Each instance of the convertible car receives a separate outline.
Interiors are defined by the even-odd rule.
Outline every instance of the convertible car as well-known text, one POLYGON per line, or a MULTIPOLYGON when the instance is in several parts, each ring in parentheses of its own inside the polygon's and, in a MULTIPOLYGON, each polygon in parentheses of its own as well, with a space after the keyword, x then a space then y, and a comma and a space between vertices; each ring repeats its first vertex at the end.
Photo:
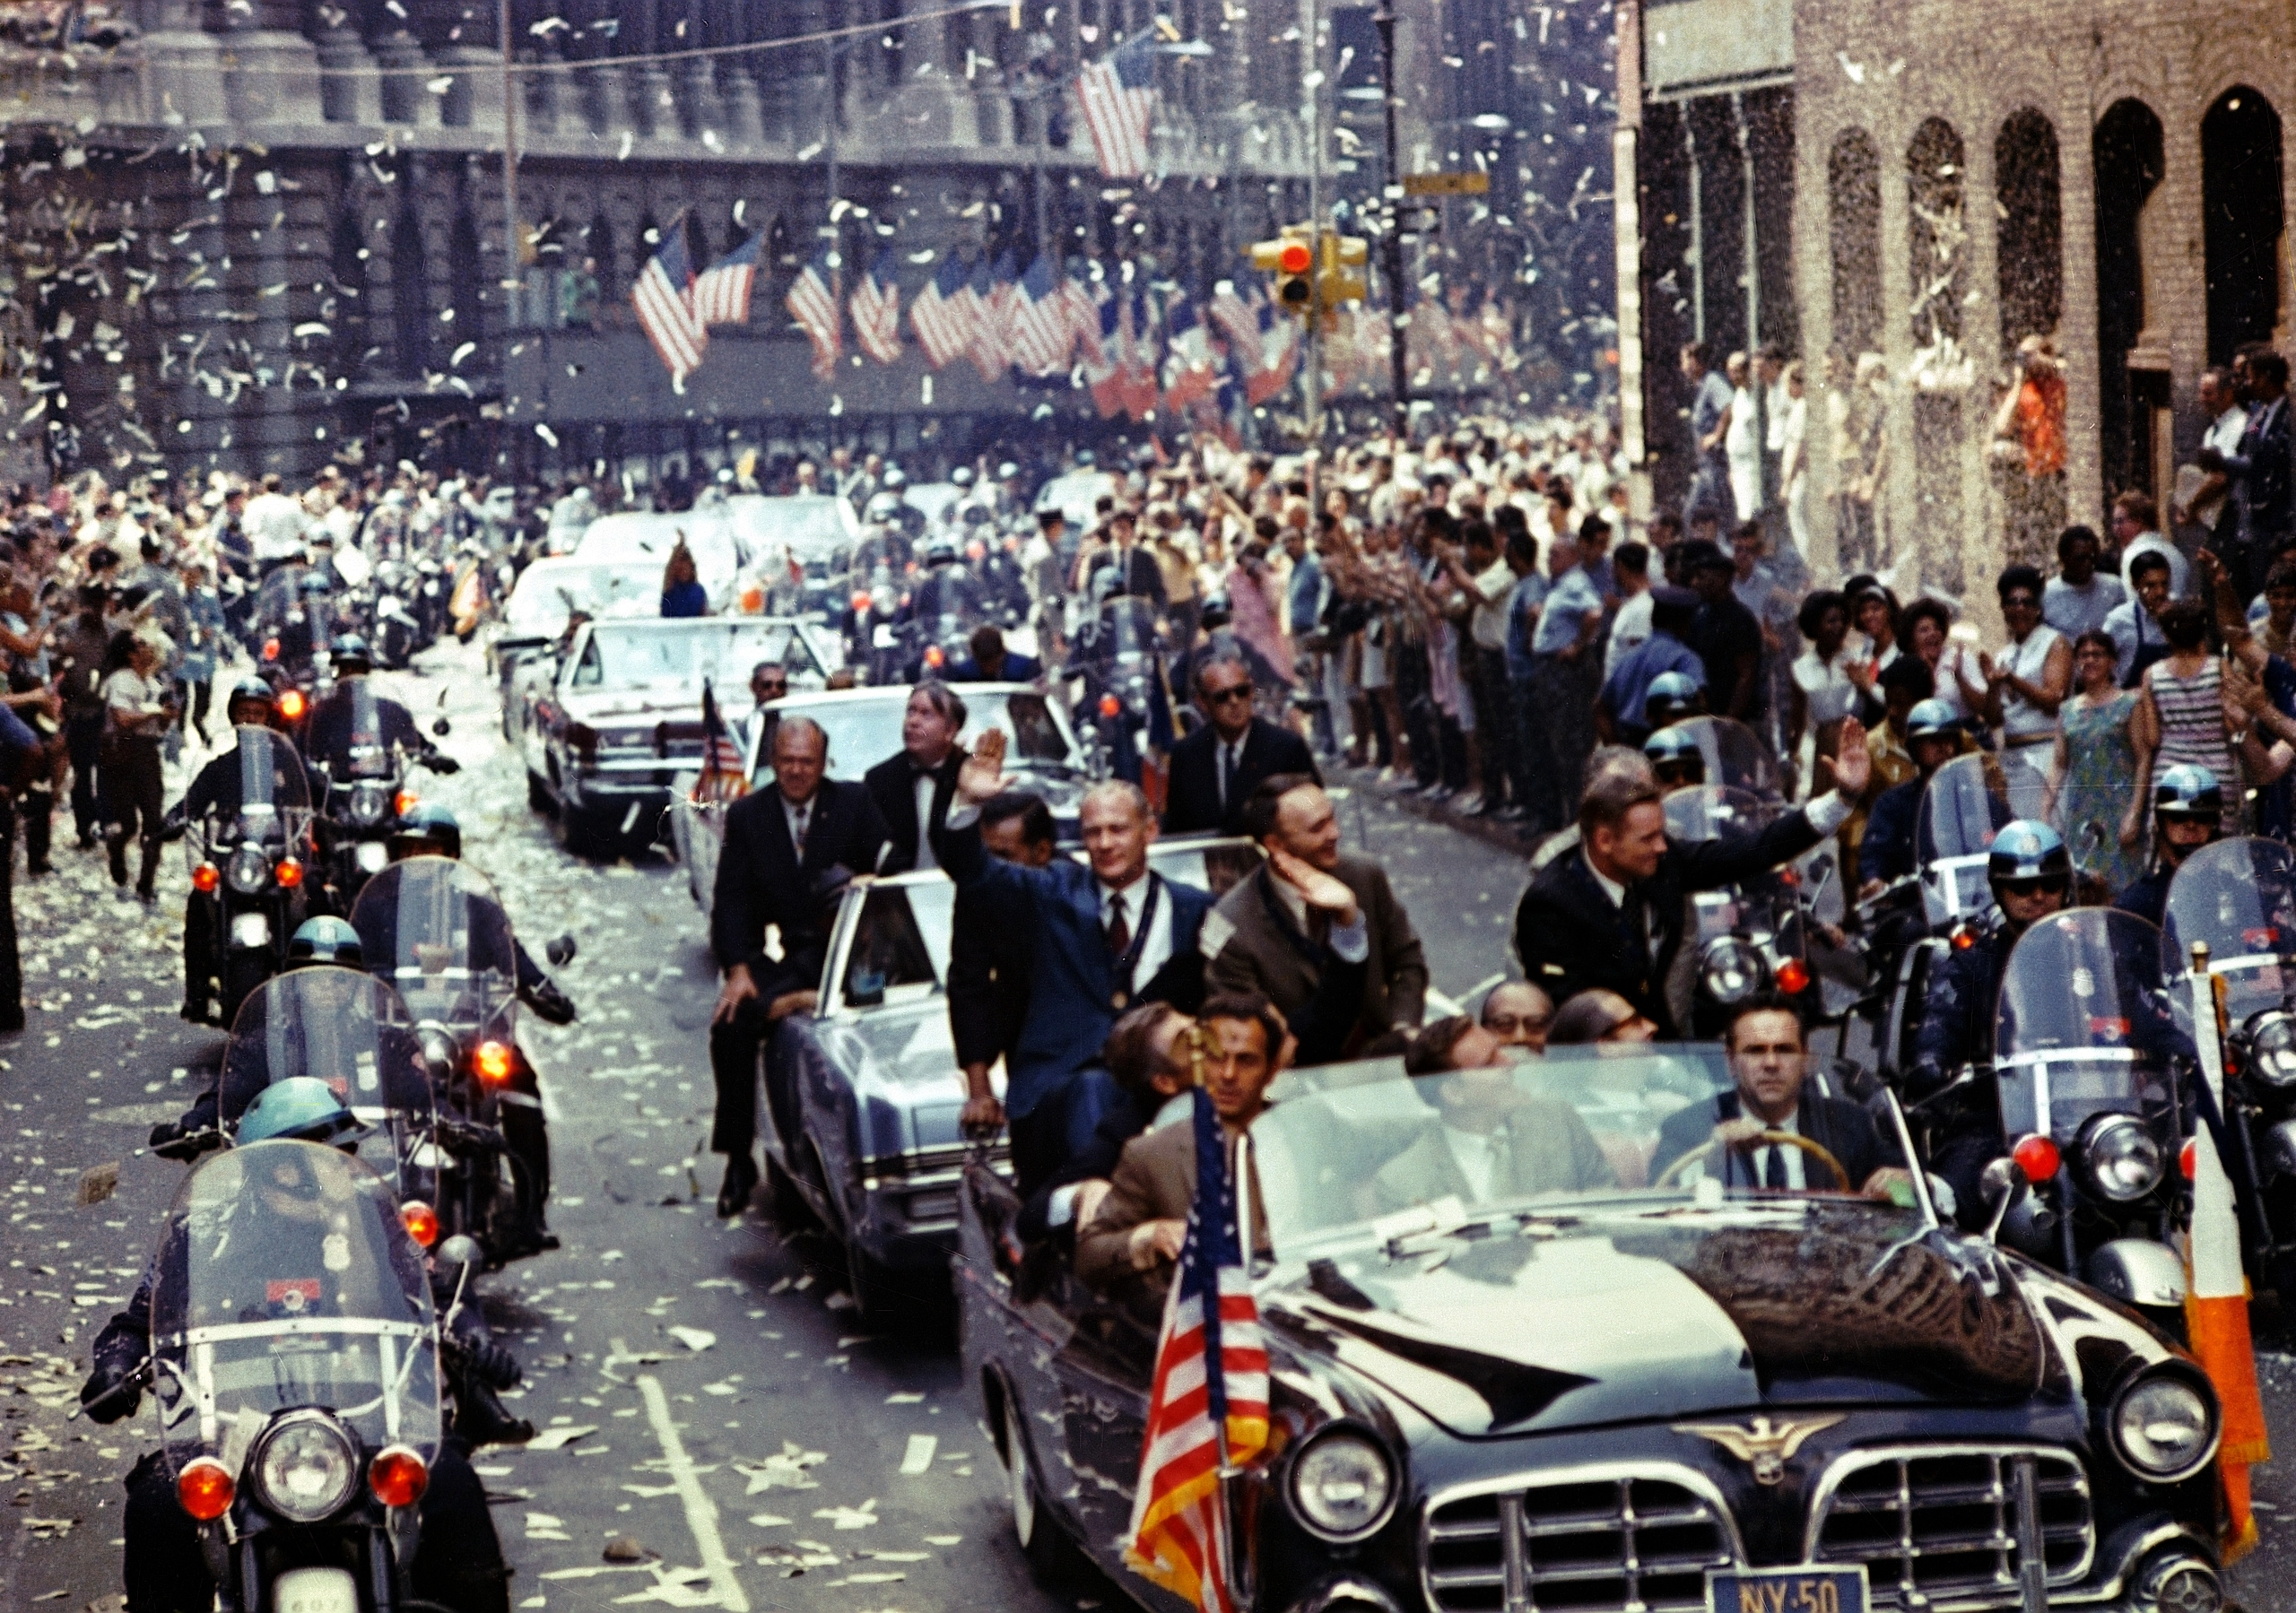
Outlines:
MULTIPOLYGON (((761 1059, 759 1113, 763 1168, 778 1215, 786 1222, 818 1219, 843 1250, 854 1298, 864 1314, 884 1314, 904 1305, 946 1303, 948 1261, 956 1241, 958 1190, 968 1148, 958 1126, 966 1088, 953 1050, 945 990, 955 886, 942 871, 855 880, 842 898, 825 963, 817 1012, 788 1018, 761 1059)), ((1169 880, 1223 892, 1257 866, 1260 853, 1247 841, 1175 838, 1154 846, 1151 867, 1169 880)), ((1003 1170, 1002 1143, 984 1157, 984 1169, 1003 1170)))
POLYGON ((530 805, 552 816, 567 849, 579 853, 621 839, 653 840, 678 776, 699 767, 704 747, 701 700, 705 681, 722 693, 731 713, 749 705, 749 675, 757 663, 778 659, 788 667, 793 686, 820 688, 842 661, 837 637, 812 622, 764 617, 656 618, 600 620, 581 625, 561 655, 531 657, 513 674, 506 719, 526 764, 530 805))
MULTIPOLYGON (((1006 768, 1019 787, 1041 794, 1052 811, 1063 842, 1077 839, 1077 812, 1088 782, 1087 760, 1057 702, 1030 685, 1014 683, 979 683, 957 686, 967 707, 966 736, 977 734, 992 725, 1004 731, 1008 740, 1006 768)), ((910 691, 906 686, 889 686, 822 692, 794 692, 770 707, 777 719, 795 714, 821 724, 830 741, 827 777, 852 782, 901 749, 901 725, 910 691)), ((717 867, 723 839, 723 792, 702 789, 697 767, 676 780, 671 833, 694 900, 707 915, 712 909, 717 867)), ((772 770, 766 725, 744 720, 744 775, 752 789, 771 783, 772 770)))
MULTIPOLYGON (((1269 1448, 1223 1484, 1237 1529, 1237 1601, 1273 1613, 1844 1613, 2095 1608, 2137 1613, 2219 1606, 2219 1405, 2197 1366, 2129 1312, 2009 1251, 1942 1228, 1925 1196, 1910 1210, 1839 1194, 1727 1190, 1718 1175, 1653 1160, 1664 1119, 1729 1084, 1714 1046, 1553 1048, 1543 1062, 1412 1080, 1392 1060, 1285 1073, 1249 1134, 1244 1234, 1271 1366, 1269 1448), (1453 1129, 1497 1137, 1479 1198, 1454 1160, 1453 1129)), ((957 1272, 964 1370, 1006 1467, 1014 1530, 1037 1571, 1057 1575, 1086 1556, 1143 1606, 1171 1613, 1183 1604, 1123 1565, 1161 1308, 1153 1289, 1088 1292, 1055 1247, 1016 1241, 1013 1192, 991 1169, 966 1168, 957 1272)))

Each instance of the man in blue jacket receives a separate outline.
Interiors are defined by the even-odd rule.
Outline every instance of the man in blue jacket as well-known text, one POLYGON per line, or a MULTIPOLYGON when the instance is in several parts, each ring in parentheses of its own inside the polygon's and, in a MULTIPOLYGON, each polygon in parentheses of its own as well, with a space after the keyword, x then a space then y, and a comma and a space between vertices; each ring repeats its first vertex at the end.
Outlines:
POLYGON ((1161 1000, 1192 1014, 1205 992, 1198 934, 1213 898, 1207 891, 1168 881, 1148 869, 1148 851, 1158 832, 1154 814, 1137 785, 1105 781, 1085 793, 1079 814, 1089 867, 1060 857, 1039 868, 990 858, 981 846, 978 811, 1003 789, 1004 734, 991 728, 961 769, 946 825, 944 865, 962 894, 987 888, 1025 918, 1035 937, 1028 1010, 1017 1044, 1008 1055, 1005 1101, 1016 1185, 1024 1200, 1058 1170, 1072 1150, 1090 1137, 1093 1115, 1071 1113, 1070 1092, 1077 1072, 1100 1055, 1117 1018, 1138 1003, 1161 1000))

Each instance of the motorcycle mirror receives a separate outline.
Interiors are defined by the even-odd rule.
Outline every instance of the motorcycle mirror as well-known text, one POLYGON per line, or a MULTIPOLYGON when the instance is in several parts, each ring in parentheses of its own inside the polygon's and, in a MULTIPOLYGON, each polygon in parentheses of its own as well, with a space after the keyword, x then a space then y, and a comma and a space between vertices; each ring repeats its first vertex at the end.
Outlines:
POLYGON ((450 720, 441 715, 434 721, 431 731, 436 737, 446 737, 451 733, 450 720))
POLYGON ((457 1234, 442 1241, 438 1249, 436 1257, 440 1265, 448 1269, 480 1264, 483 1258, 483 1250, 475 1239, 465 1234, 457 1234))
POLYGON ((2011 1210, 2029 1188, 2022 1172, 2013 1158, 2004 1157, 1991 1161, 1985 1166, 1981 1178, 1981 1190, 1987 1202, 1993 1207, 1984 1236, 1987 1243, 1996 1241, 2001 1226, 2011 1210))
POLYGON ((562 967, 576 958, 578 949, 575 938, 569 932, 552 940, 546 946, 546 956, 552 967, 562 967))

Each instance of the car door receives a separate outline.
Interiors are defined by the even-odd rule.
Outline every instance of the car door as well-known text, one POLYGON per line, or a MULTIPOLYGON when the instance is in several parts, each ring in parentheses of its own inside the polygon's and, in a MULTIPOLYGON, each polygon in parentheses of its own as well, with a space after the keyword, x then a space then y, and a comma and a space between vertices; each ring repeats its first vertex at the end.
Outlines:
POLYGON ((1161 1306, 1135 1293, 1117 1299, 1095 1294, 1065 1270, 1056 1287, 1063 1314, 1074 1319, 1074 1331, 1051 1358, 1066 1459, 1077 1487, 1073 1505, 1088 1545, 1103 1557, 1118 1553, 1128 1525, 1143 1451, 1148 1402, 1161 1306))

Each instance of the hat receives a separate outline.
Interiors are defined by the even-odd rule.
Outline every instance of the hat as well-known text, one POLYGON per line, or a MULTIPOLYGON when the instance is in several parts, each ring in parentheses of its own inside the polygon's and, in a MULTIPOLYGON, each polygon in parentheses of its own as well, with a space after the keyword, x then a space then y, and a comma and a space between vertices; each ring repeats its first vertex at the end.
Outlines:
POLYGON ((1709 569, 1735 570, 1735 562, 1716 543, 1700 540, 1693 540, 1682 545, 1677 551, 1681 568, 1686 575, 1709 569))
POLYGON ((1694 610, 1703 602, 1693 590, 1672 585, 1657 585, 1650 590, 1653 608, 1664 608, 1694 610))

